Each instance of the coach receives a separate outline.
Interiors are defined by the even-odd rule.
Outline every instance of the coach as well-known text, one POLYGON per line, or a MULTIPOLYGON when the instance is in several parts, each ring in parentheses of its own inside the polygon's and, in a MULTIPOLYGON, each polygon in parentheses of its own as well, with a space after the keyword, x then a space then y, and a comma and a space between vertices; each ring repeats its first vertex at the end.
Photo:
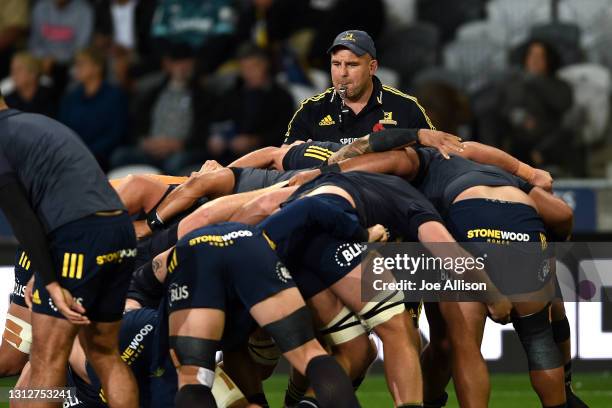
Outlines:
POLYGON ((379 130, 395 128, 422 129, 435 129, 424 109, 415 98, 387 85, 383 85, 375 75, 378 65, 375 46, 372 39, 365 31, 350 30, 341 33, 337 36, 328 51, 331 56, 331 75, 333 86, 322 93, 304 100, 289 123, 284 144, 290 144, 297 140, 329 141, 348 145, 356 138, 379 130))

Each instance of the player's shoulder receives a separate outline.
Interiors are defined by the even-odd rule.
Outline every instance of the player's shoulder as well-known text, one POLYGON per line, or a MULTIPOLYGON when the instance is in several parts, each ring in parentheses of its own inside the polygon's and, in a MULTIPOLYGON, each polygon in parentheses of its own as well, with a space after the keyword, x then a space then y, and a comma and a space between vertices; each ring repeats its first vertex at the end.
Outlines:
POLYGON ((418 99, 414 96, 404 92, 396 88, 386 84, 381 84, 381 89, 382 93, 383 103, 390 102, 402 103, 417 107, 419 104, 418 99))
POLYGON ((306 109, 312 109, 316 107, 322 106, 330 99, 333 92, 335 88, 331 87, 318 94, 312 96, 303 100, 300 104, 299 110, 306 109))

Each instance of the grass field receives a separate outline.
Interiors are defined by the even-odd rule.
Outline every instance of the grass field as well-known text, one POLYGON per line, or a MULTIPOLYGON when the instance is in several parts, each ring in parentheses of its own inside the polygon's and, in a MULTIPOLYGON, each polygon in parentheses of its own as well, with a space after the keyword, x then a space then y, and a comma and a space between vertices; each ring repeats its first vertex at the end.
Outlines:
MULTIPOLYGON (((539 401, 530 387, 527 375, 523 374, 492 374, 492 395, 490 403, 490 408, 523 408, 540 407, 539 401)), ((608 373, 584 374, 579 373, 574 375, 574 387, 578 395, 592 408, 612 408, 612 374, 608 373)), ((388 408, 393 406, 387 392, 384 377, 380 375, 369 375, 358 392, 359 400, 364 408, 388 408)), ((287 380, 285 376, 275 375, 265 383, 266 393, 272 408, 281 408, 287 380)), ((447 407, 452 408, 458 407, 452 387, 449 392, 450 396, 447 407)), ((0 386, 12 386, 15 381, 14 377, 0 380, 0 386)), ((8 403, 0 403, 0 408, 8 407, 8 403)))

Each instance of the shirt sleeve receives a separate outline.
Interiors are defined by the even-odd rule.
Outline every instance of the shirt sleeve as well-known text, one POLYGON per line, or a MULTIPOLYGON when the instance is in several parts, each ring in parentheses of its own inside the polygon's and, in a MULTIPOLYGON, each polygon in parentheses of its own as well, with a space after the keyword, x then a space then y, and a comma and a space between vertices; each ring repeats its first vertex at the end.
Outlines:
POLYGON ((17 239, 29 256, 32 261, 38 276, 42 281, 44 285, 57 280, 57 276, 55 272, 47 238, 42 225, 26 196, 25 192, 14 175, 4 174, 0 176, 0 208, 4 213, 12 228, 17 239))
POLYGON ((309 108, 303 101, 298 109, 294 114, 288 125, 287 131, 285 137, 284 144, 290 144, 298 140, 308 141, 307 140, 312 138, 312 127, 309 118, 309 108))

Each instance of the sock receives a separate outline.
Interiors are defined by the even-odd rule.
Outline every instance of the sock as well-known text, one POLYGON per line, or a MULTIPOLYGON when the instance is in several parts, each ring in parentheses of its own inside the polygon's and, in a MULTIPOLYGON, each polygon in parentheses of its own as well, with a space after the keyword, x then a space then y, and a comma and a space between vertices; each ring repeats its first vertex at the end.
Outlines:
POLYGON ((352 381, 352 385, 354 390, 357 391, 357 390, 363 382, 365 379, 365 372, 364 374, 353 380, 352 381))
POLYGON ((571 360, 564 366, 565 386, 567 387, 571 387, 572 377, 572 364, 571 360))
POLYGON ((256 404, 261 406, 264 408, 268 408, 269 406, 268 402, 264 393, 257 393, 248 397, 247 399, 249 403, 256 404))
POLYGON ((187 384, 180 389, 176 395, 175 400, 175 404, 176 408, 217 408, 217 406, 210 388, 200 384, 187 384))
POLYGON ((444 392, 441 396, 437 398, 432 400, 426 401, 425 400, 423 404, 424 408, 440 408, 445 406, 447 402, 448 398, 448 393, 444 392))
POLYGON ((328 355, 323 355, 311 359, 306 368, 306 375, 314 389, 317 400, 321 408, 349 408, 360 407, 353 390, 349 378, 334 358, 328 355))
POLYGON ((297 386, 290 378, 289 382, 286 390, 284 402, 285 406, 290 406, 297 405, 304 395, 306 391, 306 388, 302 389, 297 386))

